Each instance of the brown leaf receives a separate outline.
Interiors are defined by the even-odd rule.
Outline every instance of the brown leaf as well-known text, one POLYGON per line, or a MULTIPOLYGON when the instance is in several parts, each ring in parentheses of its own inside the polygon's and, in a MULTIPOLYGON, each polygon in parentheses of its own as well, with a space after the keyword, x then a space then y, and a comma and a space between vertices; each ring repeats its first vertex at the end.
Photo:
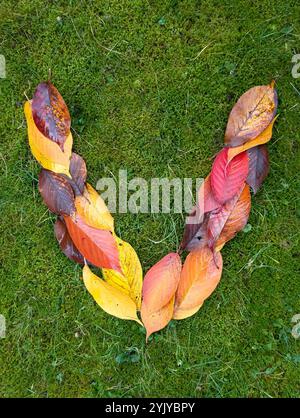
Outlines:
POLYGON ((44 201, 44 202, 48 207, 50 211, 59 215, 71 215, 75 213, 74 194, 72 188, 69 183, 68 179, 64 176, 45 169, 42 169, 39 175, 39 190, 44 201))
POLYGON ((252 88, 242 95, 237 102, 230 113, 225 135, 225 143, 231 147, 239 146, 253 139, 266 129, 275 116, 277 108, 277 94, 274 85, 274 81, 270 85, 258 86, 252 88))
POLYGON ((76 195, 83 194, 85 184, 87 175, 87 170, 85 162, 83 158, 79 155, 73 152, 70 161, 70 173, 73 181, 77 187, 74 191, 76 195))
POLYGON ((205 235, 208 217, 208 213, 216 209, 222 205, 214 199, 214 196, 211 187, 210 175, 206 177, 206 178, 199 189, 197 193, 197 204, 192 210, 186 220, 184 234, 180 246, 180 250, 186 250, 190 251, 201 246, 201 247, 207 244, 205 237, 205 235))
POLYGON ((261 145, 267 143, 272 137, 272 131, 274 123, 277 118, 277 115, 264 131, 255 138, 252 140, 240 146, 231 148, 228 149, 228 162, 237 155, 242 152, 250 149, 259 145, 261 145))
POLYGON ((251 206, 251 199, 249 186, 246 184, 237 195, 229 201, 225 203, 220 210, 211 213, 207 228, 208 241, 208 245, 211 249, 215 249, 218 251, 222 248, 224 244, 235 236, 237 232, 244 228, 247 223, 251 206))
POLYGON ((185 226, 183 237, 180 247, 180 250, 184 250, 191 251, 197 248, 207 245, 207 233, 206 235, 207 228, 207 224, 209 217, 209 213, 206 213, 203 218, 199 212, 199 208, 195 207, 187 219, 185 226), (198 217, 198 222, 196 221, 198 217))
POLYGON ((269 170, 269 159, 268 150, 265 145, 261 145, 252 148, 247 151, 249 160, 249 172, 246 181, 252 189, 255 195, 256 194, 262 183, 268 174, 269 170))
POLYGON ((61 95, 50 81, 40 83, 37 87, 32 100, 32 112, 34 121, 40 132, 52 141, 58 144, 62 151, 64 151, 64 144, 70 132, 70 127, 71 123, 69 111, 61 95))
POLYGON ((67 230, 66 225, 63 219, 57 219, 54 226, 54 230, 56 238, 63 253, 71 260, 82 265, 84 264, 84 258, 82 255, 75 246, 67 230))

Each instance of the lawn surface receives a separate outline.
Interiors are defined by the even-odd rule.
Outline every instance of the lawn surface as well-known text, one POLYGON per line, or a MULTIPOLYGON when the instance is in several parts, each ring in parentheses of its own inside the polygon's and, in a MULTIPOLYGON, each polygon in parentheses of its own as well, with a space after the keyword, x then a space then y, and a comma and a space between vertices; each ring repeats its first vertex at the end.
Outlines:
MULTIPOLYGON (((6 316, 8 334, 0 342, 0 395, 7 397, 71 397, 138 396, 257 397, 300 396, 300 341, 291 336, 292 316, 300 313, 299 246, 299 182, 300 80, 292 77, 292 56, 300 51, 300 9, 298 1, 149 1, 24 1, 0 1, 0 54, 5 55, 7 79, 0 79, 0 162, 1 189, 0 280, 0 313, 6 316), (210 169, 212 156, 221 149, 228 115, 237 98, 250 87, 276 80, 279 98, 279 115, 269 147, 271 171, 261 190, 252 200, 249 231, 241 233, 223 249, 224 269, 221 284, 199 312, 190 319, 172 323, 146 345, 144 333, 137 324, 116 319, 103 312, 88 294, 81 280, 81 269, 61 254, 53 235, 54 218, 46 209, 37 190, 38 165, 29 152, 23 108, 24 92, 31 98, 37 84, 48 77, 49 67, 52 72, 52 81, 58 87, 70 109, 74 131, 74 150, 86 159, 89 182, 95 186, 99 177, 117 175, 120 169, 127 169, 130 177, 205 177, 210 169)), ((116 215, 117 233, 136 248, 145 271, 168 252, 176 250, 183 228, 183 216, 169 214, 116 215)))

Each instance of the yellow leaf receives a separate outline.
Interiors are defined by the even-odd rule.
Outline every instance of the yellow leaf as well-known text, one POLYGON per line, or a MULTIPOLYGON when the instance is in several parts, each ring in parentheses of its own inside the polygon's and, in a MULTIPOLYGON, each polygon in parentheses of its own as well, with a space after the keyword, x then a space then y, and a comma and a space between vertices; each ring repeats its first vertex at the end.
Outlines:
POLYGON ((122 319, 134 320, 135 321, 142 325, 141 321, 137 318, 136 306, 129 296, 125 294, 121 291, 107 283, 92 272, 87 264, 83 268, 83 280, 86 287, 88 291, 92 296, 96 302, 103 310, 109 314, 122 319))
POLYGON ((61 149, 58 144, 43 135, 36 126, 33 119, 30 101, 27 101, 24 106, 24 110, 27 122, 28 135, 30 148, 33 155, 43 168, 50 170, 56 173, 61 173, 70 177, 69 168, 70 160, 72 149, 72 144, 73 140, 70 132, 64 144, 64 153, 61 149))
POLYGON ((268 142, 271 139, 272 135, 272 130, 274 123, 277 118, 277 115, 263 132, 257 136, 257 137, 250 141, 240 146, 231 148, 228 149, 228 160, 227 165, 234 157, 242 152, 247 150, 258 145, 261 145, 268 142))
POLYGON ((114 231, 114 220, 107 207, 104 201, 101 197, 97 192, 91 185, 87 183, 84 192, 83 196, 76 196, 75 202, 75 206, 77 211, 83 220, 90 226, 95 228, 108 230, 112 232, 114 231))
POLYGON ((102 269, 103 276, 106 282, 117 288, 127 294, 135 303, 138 310, 140 310, 141 302, 141 297, 143 278, 143 274, 141 264, 139 259, 135 251, 131 245, 117 237, 116 238, 119 254, 120 263, 123 274, 111 269, 102 269))

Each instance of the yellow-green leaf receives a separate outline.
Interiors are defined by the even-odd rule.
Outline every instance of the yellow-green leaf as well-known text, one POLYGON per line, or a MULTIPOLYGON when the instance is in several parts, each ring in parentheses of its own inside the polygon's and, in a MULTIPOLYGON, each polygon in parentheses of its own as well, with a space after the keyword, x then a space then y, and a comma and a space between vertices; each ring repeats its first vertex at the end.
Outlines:
POLYGON ((107 283, 92 272, 88 266, 89 265, 85 265, 83 269, 83 280, 86 287, 88 291, 92 296, 96 302, 103 310, 109 314, 122 319, 133 320, 137 322, 142 325, 141 321, 137 317, 136 305, 135 304, 130 297, 120 290, 107 283))
POLYGON ((128 295, 135 303, 138 310, 140 310, 141 302, 141 297, 143 278, 143 274, 141 264, 139 259, 135 251, 131 245, 117 237, 116 236, 117 247, 118 245, 119 257, 120 263, 123 274, 111 269, 102 269, 103 276, 106 282, 117 288, 128 295))

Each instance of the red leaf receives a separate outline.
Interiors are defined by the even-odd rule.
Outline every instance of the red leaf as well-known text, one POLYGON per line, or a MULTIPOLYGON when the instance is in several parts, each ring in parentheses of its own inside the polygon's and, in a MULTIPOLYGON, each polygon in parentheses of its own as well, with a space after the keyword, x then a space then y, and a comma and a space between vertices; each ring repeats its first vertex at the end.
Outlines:
POLYGON ((56 238, 62 251, 69 259, 83 265, 84 263, 84 258, 82 255, 75 246, 67 230, 64 220, 58 219, 57 219, 55 224, 54 226, 54 230, 56 238))
POLYGON ((268 174, 269 170, 269 157, 267 147, 264 145, 260 145, 247 150, 249 161, 249 171, 248 176, 246 181, 252 189, 255 194, 256 194, 262 183, 268 174))
POLYGON ((82 255, 94 265, 101 268, 106 268, 116 270, 121 273, 122 272, 120 265, 117 245, 113 234, 107 230, 102 230, 91 227, 84 222, 80 216, 77 214, 73 217, 68 216, 64 217, 70 237, 82 255))
POLYGON ((70 127, 71 123, 69 111, 62 97, 53 84, 49 82, 43 82, 38 85, 35 92, 31 103, 33 119, 37 127, 42 134, 54 142, 58 144, 62 151, 64 151, 64 144, 70 132, 70 127))
POLYGON ((248 174, 248 156, 246 152, 242 152, 236 156, 228 163, 228 148, 223 148, 218 154, 215 159, 212 168, 211 176, 210 177, 212 190, 217 201, 223 204, 230 199, 234 197, 237 192, 239 191, 246 179, 248 174))
POLYGON ((216 209, 220 207, 220 203, 216 200, 212 190, 211 183, 211 174, 209 174, 204 181, 199 189, 198 194, 198 204, 200 208, 203 208, 203 212, 206 213, 216 209))
POLYGON ((50 211, 59 215, 72 215, 75 211, 74 193, 68 179, 64 176, 45 169, 42 169, 39 175, 39 190, 44 201, 44 202, 48 207, 50 211))

